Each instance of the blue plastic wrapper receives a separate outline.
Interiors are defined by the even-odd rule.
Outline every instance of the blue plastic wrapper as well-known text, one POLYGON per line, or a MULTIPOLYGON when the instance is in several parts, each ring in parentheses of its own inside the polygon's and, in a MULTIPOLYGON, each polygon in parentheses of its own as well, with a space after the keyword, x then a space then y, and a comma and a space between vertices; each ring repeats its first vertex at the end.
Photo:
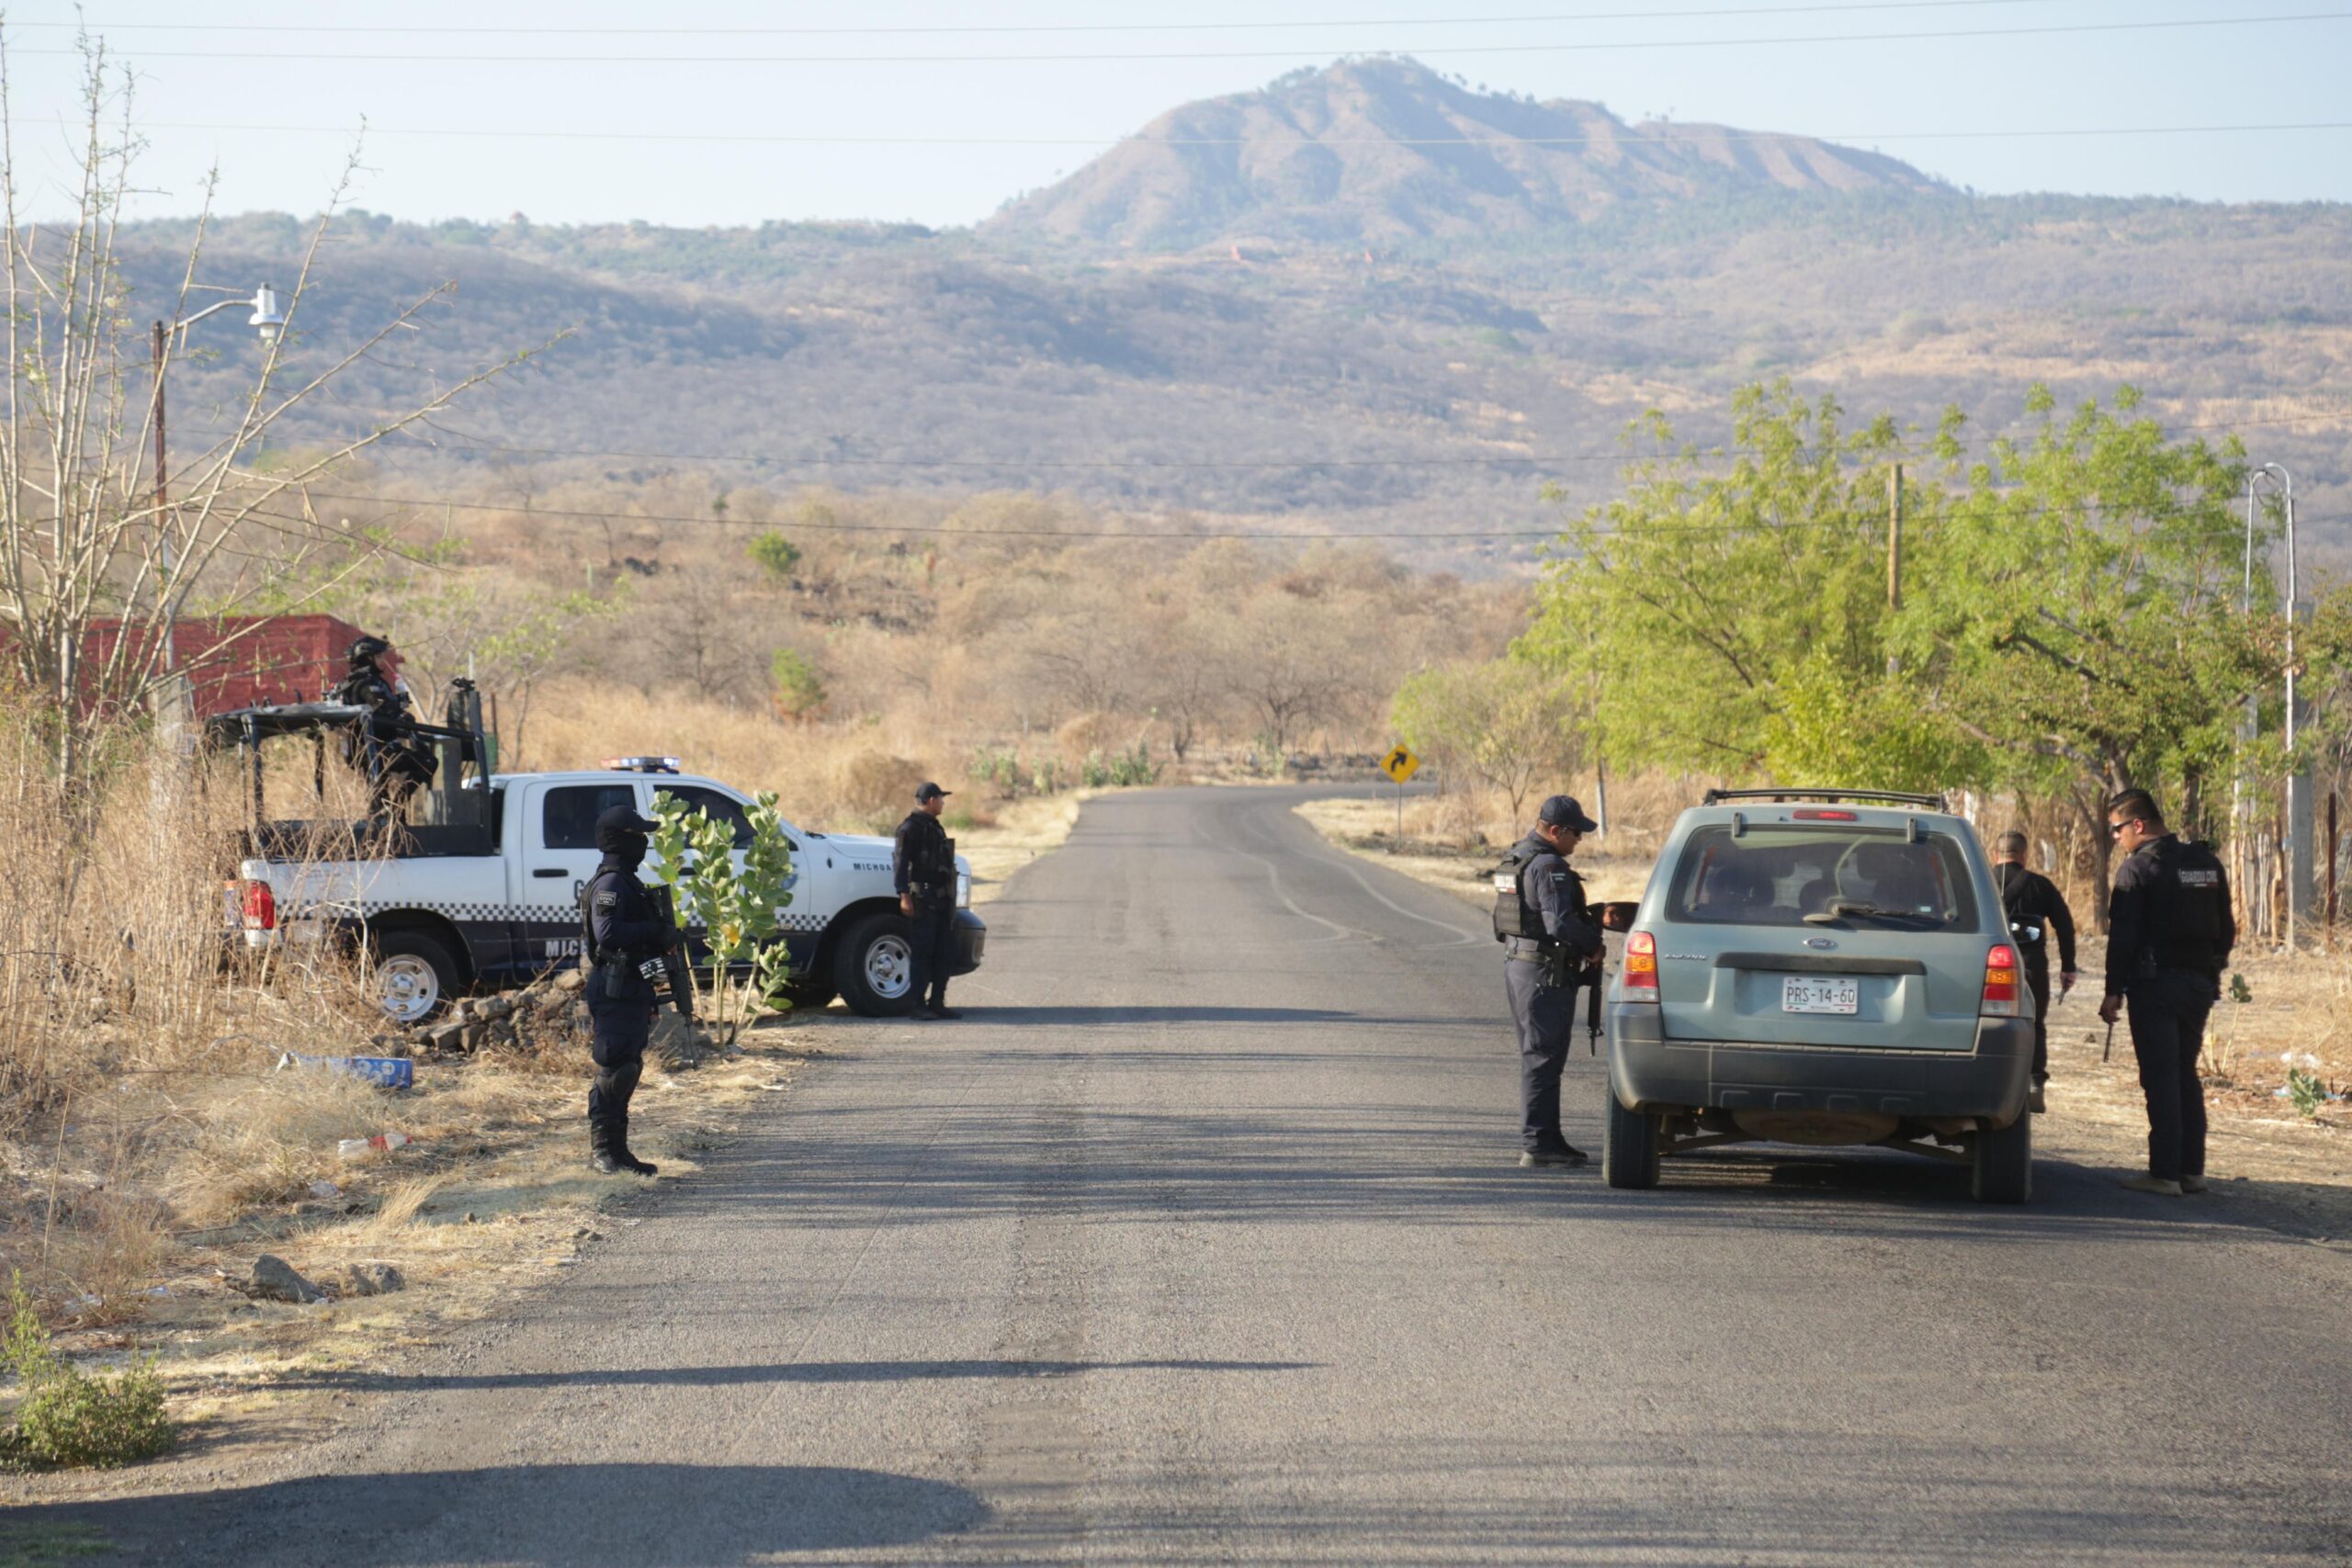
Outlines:
POLYGON ((413 1086, 413 1063, 407 1058, 386 1057, 322 1056, 283 1053, 277 1065, 281 1069, 289 1066, 321 1067, 350 1074, 388 1089, 404 1089, 413 1086))

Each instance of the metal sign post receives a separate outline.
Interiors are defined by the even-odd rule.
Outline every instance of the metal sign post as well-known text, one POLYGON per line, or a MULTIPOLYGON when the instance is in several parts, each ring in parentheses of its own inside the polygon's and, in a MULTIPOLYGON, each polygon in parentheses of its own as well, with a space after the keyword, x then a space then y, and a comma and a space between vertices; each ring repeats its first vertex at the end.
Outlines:
POLYGON ((1396 840, 1402 844, 1402 807, 1406 784, 1419 767, 1419 759, 1407 748, 1400 745, 1392 749, 1382 761, 1382 770, 1397 784, 1396 840))

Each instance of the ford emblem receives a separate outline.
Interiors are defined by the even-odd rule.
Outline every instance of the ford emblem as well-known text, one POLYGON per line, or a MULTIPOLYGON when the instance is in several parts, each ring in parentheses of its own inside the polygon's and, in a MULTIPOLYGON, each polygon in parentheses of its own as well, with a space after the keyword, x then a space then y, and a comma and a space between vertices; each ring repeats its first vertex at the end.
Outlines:
POLYGON ((1807 947, 1818 950, 1834 950, 1838 945, 1835 940, 1823 937, 1812 937, 1804 940, 1807 947))

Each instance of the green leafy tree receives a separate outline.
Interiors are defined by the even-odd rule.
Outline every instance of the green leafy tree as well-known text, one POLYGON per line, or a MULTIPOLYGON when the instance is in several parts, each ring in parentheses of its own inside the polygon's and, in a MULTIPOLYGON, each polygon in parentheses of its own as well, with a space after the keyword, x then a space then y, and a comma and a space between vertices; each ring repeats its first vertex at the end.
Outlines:
POLYGON ((778 716, 802 723, 813 718, 823 710, 829 693, 814 662, 801 651, 786 647, 775 649, 771 660, 772 705, 778 716))
POLYGON ((801 550, 779 531, 768 530, 754 537, 747 547, 747 554, 772 582, 782 585, 790 581, 802 558, 801 550))
POLYGON ((2170 442, 2155 420, 2133 416, 2140 396, 2127 386, 2109 410, 2091 400, 2062 416, 2046 388, 2033 388, 2026 409, 2041 425, 2026 439, 1996 439, 1928 540, 1891 643, 1909 665, 1924 671, 1929 705, 1984 750, 1990 783, 2064 798, 2078 815, 2102 886, 2109 867, 2104 801, 2122 787, 2151 787, 2170 796, 2175 821, 2199 827, 2213 786, 2246 761, 2234 736, 2245 703, 2275 680, 2280 624, 2270 609, 2267 575, 2256 573, 2257 614, 2242 610, 2245 465, 2233 436, 2217 449, 2201 439, 2170 442))
POLYGON ((1547 779, 1555 779, 1577 766, 1580 751, 1574 727, 1581 710, 1570 682, 1523 659, 1506 658, 1485 663, 1444 667, 1418 673, 1401 684, 1391 704, 1392 725, 1401 739, 1445 774, 1471 778, 1506 795, 1515 821, 1526 799, 1547 779))
POLYGON ((763 1013, 785 1010, 790 975, 788 951, 781 936, 781 912, 793 902, 791 848, 775 808, 776 794, 763 791, 743 812, 750 829, 747 841, 738 846, 733 826, 663 791, 655 795, 654 814, 658 827, 651 840, 657 878, 672 890, 674 917, 682 931, 701 930, 708 951, 705 1009, 723 1044, 733 1044, 749 1023, 763 1013))
MULTIPOLYGON (((1767 769, 1834 769, 1838 783, 1856 773, 1892 783, 1943 784, 1944 744, 1915 724, 1894 735, 1853 730, 1851 708, 1824 693, 1871 692, 1871 713, 1923 711, 1910 680, 1887 670, 1885 570, 1891 465, 1907 456, 1903 439, 1888 417, 1849 434, 1832 398, 1807 403, 1785 382, 1745 388, 1735 396, 1731 452, 1674 448, 1671 426, 1653 414, 1634 434, 1669 450, 1629 464, 1625 496, 1588 509, 1568 529, 1541 587, 1534 620, 1517 646, 1519 652, 1590 695, 1594 730, 1613 760, 1743 774, 1767 769)), ((1906 518, 1932 517, 1943 500, 1930 484, 1907 491, 1906 518)))

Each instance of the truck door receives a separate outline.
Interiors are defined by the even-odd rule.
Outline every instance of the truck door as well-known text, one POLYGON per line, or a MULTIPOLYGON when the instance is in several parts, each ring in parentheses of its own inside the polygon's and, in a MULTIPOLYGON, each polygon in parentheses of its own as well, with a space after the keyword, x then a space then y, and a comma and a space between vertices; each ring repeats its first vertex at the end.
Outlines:
POLYGON ((643 788, 632 781, 535 784, 522 805, 519 847, 508 856, 518 950, 531 968, 544 968, 578 956, 582 946, 577 900, 602 856, 594 845, 594 823, 603 813, 618 805, 644 811, 643 788))

